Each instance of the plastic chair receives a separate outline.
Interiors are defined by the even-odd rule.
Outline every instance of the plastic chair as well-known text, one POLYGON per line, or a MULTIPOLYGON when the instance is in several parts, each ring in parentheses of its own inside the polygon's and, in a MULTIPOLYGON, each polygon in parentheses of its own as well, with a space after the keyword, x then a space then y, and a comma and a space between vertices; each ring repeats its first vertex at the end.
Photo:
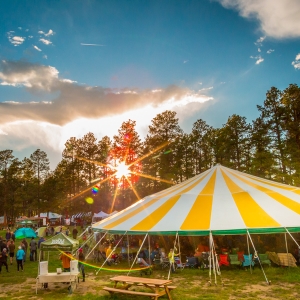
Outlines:
POLYGON ((228 255, 226 254, 220 254, 219 257, 219 266, 221 267, 222 265, 229 266, 230 264, 228 260, 228 255))
POLYGON ((244 261, 244 251, 238 251, 237 253, 239 261, 242 262, 244 261))
POLYGON ((245 267, 247 267, 251 265, 253 268, 254 266, 254 261, 252 259, 252 254, 248 255, 243 255, 244 259, 243 263, 242 261, 242 266, 245 267))
POLYGON ((271 261, 269 259, 267 254, 258 254, 261 264, 268 264, 266 265, 271 266, 271 261))
POLYGON ((242 263, 241 262, 239 259, 237 254, 229 254, 230 265, 232 266, 236 265, 240 267, 242 263))

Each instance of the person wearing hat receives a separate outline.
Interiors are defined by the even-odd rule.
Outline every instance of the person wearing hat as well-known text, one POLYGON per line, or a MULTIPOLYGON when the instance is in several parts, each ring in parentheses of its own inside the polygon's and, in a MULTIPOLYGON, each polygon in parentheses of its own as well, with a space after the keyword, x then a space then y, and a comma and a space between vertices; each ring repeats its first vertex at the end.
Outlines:
POLYGON ((2 270, 2 266, 3 264, 6 268, 7 272, 10 272, 8 271, 7 256, 8 258, 7 250, 5 247, 2 252, 0 254, 0 274, 2 270))
POLYGON ((80 273, 81 271, 83 279, 82 281, 85 282, 85 275, 84 264, 82 263, 85 259, 85 254, 84 256, 83 249, 81 248, 79 248, 78 255, 78 262, 79 260, 78 268, 80 273))
POLYGON ((18 272, 20 267, 21 267, 21 271, 23 271, 23 262, 25 255, 25 251, 23 250, 21 246, 20 247, 19 245, 18 250, 16 255, 17 267, 18 272))

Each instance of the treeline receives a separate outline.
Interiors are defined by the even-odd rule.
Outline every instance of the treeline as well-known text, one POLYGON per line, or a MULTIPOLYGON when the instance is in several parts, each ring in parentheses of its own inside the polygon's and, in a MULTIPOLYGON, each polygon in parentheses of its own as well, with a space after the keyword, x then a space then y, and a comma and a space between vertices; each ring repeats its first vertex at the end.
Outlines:
POLYGON ((98 141, 91 132, 79 139, 72 137, 65 143, 62 159, 54 171, 50 172, 47 154, 38 148, 29 158, 25 158, 21 161, 14 157, 12 150, 0 151, 0 215, 4 214, 11 218, 21 215, 33 215, 39 212, 52 211, 70 215, 82 211, 106 211, 123 209, 144 196, 157 192, 196 175, 219 163, 230 168, 290 185, 300 186, 300 89, 296 84, 292 84, 282 91, 273 86, 266 94, 266 98, 262 106, 257 106, 259 117, 251 123, 247 123, 246 118, 233 114, 221 128, 214 128, 201 119, 194 122, 191 134, 184 133, 180 127, 174 111, 166 111, 158 115, 151 121, 146 138, 142 141, 135 129, 136 122, 132 120, 125 121, 112 139, 107 136, 98 141), (131 172, 127 180, 123 176, 120 182, 114 175, 116 166, 123 161, 127 163, 131 172), (91 201, 85 201, 88 196, 91 201))

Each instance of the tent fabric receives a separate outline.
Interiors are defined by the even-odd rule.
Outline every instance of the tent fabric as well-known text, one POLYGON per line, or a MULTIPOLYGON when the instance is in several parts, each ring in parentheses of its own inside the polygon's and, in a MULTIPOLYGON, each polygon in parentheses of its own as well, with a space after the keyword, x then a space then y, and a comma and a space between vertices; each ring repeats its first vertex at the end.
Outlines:
POLYGON ((71 251, 78 248, 80 243, 76 240, 68 236, 63 233, 60 233, 56 235, 41 243, 41 250, 46 251, 55 251, 59 250, 64 251, 71 251))
POLYGON ((36 233, 38 237, 42 237, 46 236, 46 227, 38 227, 40 228, 36 229, 35 233, 36 233))
POLYGON ((300 188, 282 184, 230 169, 220 165, 216 165, 210 169, 186 181, 162 191, 144 198, 124 210, 92 225, 94 231, 107 231, 115 233, 146 234, 162 234, 169 235, 178 233, 180 235, 208 235, 210 232, 214 234, 237 234, 254 233, 270 233, 285 232, 285 228, 292 232, 300 231, 300 188))
POLYGON ((18 228, 20 229, 16 230, 15 234, 15 238, 17 239, 30 238, 36 238, 37 236, 35 232, 32 228, 28 228, 22 227, 24 228, 18 228))

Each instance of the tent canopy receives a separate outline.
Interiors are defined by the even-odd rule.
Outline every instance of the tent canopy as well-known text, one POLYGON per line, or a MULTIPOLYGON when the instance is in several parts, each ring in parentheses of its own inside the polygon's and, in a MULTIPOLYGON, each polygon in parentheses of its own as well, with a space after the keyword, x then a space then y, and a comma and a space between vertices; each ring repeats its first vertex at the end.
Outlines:
POLYGON ((16 230, 15 234, 15 238, 17 239, 30 238, 36 238, 36 236, 37 236, 35 232, 32 228, 28 228, 22 227, 24 228, 18 228, 20 229, 16 230))
POLYGON ((56 235, 45 241, 41 243, 41 250, 46 251, 55 251, 59 250, 64 251, 71 251, 78 248, 79 246, 79 242, 71 237, 67 236, 63 233, 60 233, 56 235))
POLYGON ((300 188, 282 184, 230 169, 220 165, 216 165, 210 169, 188 180, 157 193, 146 197, 124 210, 96 223, 92 226, 95 231, 107 231, 112 233, 149 234, 155 234, 172 235, 177 233, 181 235, 208 235, 211 231, 214 235, 235 234, 245 234, 247 230, 251 233, 270 233, 285 232, 285 228, 292 232, 300 231, 300 188))

